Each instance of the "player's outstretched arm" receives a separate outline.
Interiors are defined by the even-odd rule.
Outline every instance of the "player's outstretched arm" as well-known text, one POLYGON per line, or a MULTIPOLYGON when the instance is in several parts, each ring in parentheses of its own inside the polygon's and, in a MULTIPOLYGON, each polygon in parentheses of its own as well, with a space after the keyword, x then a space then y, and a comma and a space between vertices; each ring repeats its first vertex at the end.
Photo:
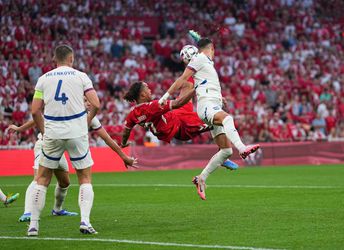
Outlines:
POLYGON ((105 142, 109 147, 119 155, 124 162, 126 167, 129 166, 137 168, 138 167, 134 165, 137 164, 137 159, 128 156, 123 152, 119 146, 110 136, 106 131, 104 128, 101 128, 96 131, 96 132, 105 142))
POLYGON ((31 111, 33 118, 34 121, 37 127, 42 134, 44 134, 44 121, 42 113, 43 104, 44 104, 42 99, 38 98, 35 98, 35 95, 32 104, 31 111))
POLYGON ((30 120, 26 122, 20 126, 19 127, 13 124, 12 124, 8 127, 8 131, 11 132, 22 132, 27 130, 35 126, 35 122, 34 120, 30 120))
POLYGON ((96 92, 93 88, 92 90, 86 92, 85 94, 86 98, 89 102, 91 105, 91 107, 90 107, 87 119, 88 119, 88 124, 90 124, 92 120, 96 115, 98 111, 100 108, 100 102, 96 92))
POLYGON ((128 140, 130 136, 131 132, 131 129, 127 128, 124 128, 124 131, 122 137, 121 147, 123 148, 129 146, 128 140))
POLYGON ((176 100, 172 100, 172 109, 176 109, 181 107, 183 106, 191 100, 194 94, 195 91, 192 87, 192 89, 185 91, 184 94, 177 99, 176 100))
POLYGON ((159 103, 160 104, 164 103, 169 97, 171 95, 174 93, 183 86, 187 82, 190 77, 194 75, 194 71, 188 68, 186 68, 181 76, 173 83, 165 94, 160 98, 159 103))

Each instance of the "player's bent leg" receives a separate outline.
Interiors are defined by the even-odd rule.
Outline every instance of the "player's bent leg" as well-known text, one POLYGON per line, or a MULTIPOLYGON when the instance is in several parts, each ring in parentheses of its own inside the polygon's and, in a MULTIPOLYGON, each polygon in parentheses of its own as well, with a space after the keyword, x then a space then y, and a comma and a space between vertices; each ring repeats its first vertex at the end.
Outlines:
POLYGON ((232 171, 233 170, 237 170, 239 167, 236 163, 228 159, 233 153, 231 146, 231 144, 224 133, 224 131, 223 127, 220 127, 216 126, 214 132, 212 132, 213 136, 215 135, 214 140, 214 141, 218 146, 221 149, 228 150, 228 156, 224 161, 221 166, 232 171), (218 133, 217 135, 215 134, 213 134, 217 132, 218 133), (219 132, 215 131, 218 130, 219 132))
POLYGON ((58 181, 55 188, 55 200, 54 207, 52 211, 52 215, 57 216, 77 216, 78 214, 79 213, 73 212, 68 211, 62 208, 67 194, 70 183, 69 174, 67 171, 60 169, 57 170, 54 170, 54 173, 58 181))
POLYGON ((238 132, 235 127, 234 122, 234 120, 232 116, 223 111, 220 111, 214 115, 213 122, 214 124, 219 125, 223 125, 224 129, 225 132, 227 137, 231 142, 238 150, 239 151, 239 155, 244 159, 250 154, 254 152, 259 149, 260 145, 258 144, 250 146, 245 146, 242 142, 238 132))
POLYGON ((37 184, 36 184, 32 193, 31 202, 31 219, 29 227, 27 234, 29 236, 36 236, 38 235, 39 225, 39 220, 42 209, 43 210, 45 203, 47 188, 49 185, 52 177, 53 171, 53 170, 46 167, 40 166, 38 170, 37 180, 37 184))

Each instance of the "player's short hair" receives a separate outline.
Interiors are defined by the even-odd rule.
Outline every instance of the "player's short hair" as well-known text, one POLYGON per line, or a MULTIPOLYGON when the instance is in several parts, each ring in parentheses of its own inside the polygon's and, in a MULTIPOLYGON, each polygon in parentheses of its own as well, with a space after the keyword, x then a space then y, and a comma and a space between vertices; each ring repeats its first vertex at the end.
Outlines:
POLYGON ((132 84, 129 89, 124 96, 124 99, 129 102, 132 102, 137 101, 140 95, 143 84, 143 82, 141 81, 139 81, 132 84))
POLYGON ((201 50, 207 47, 208 45, 213 43, 213 41, 211 39, 207 38, 201 38, 197 43, 198 48, 201 50))
POLYGON ((55 49, 54 53, 54 57, 57 62, 64 62, 67 58, 67 56, 74 53, 73 49, 69 46, 65 44, 61 44, 63 45, 58 45, 55 49))

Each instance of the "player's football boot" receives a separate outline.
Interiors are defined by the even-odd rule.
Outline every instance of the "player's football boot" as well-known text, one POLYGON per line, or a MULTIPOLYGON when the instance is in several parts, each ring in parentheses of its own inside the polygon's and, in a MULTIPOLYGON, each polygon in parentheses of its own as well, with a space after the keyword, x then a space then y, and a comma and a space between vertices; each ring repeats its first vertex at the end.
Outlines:
POLYGON ((230 160, 226 160, 222 165, 224 167, 230 170, 237 170, 239 167, 236 163, 230 160))
POLYGON ((202 200, 206 200, 206 196, 205 192, 206 186, 204 180, 202 180, 200 176, 195 176, 192 181, 195 185, 197 189, 198 194, 202 200))
POLYGON ((62 210, 58 211, 52 210, 52 215, 55 216, 76 216, 79 214, 75 212, 70 212, 66 210, 62 210))
POLYGON ((5 202, 4 203, 5 207, 6 206, 12 203, 18 199, 19 195, 19 193, 17 193, 13 195, 8 195, 5 202))
POLYGON ((243 159, 245 159, 249 154, 253 153, 259 149, 260 147, 260 145, 258 144, 254 144, 256 145, 247 146, 245 150, 244 151, 239 153, 240 157, 243 159))
POLYGON ((29 236, 38 236, 38 229, 37 229, 33 227, 31 228, 29 228, 27 234, 29 236))
POLYGON ((91 224, 87 225, 85 222, 81 222, 80 225, 80 232, 84 234, 98 234, 98 232, 93 228, 91 224))
POLYGON ((25 213, 19 218, 19 222, 29 222, 31 218, 31 213, 25 213))

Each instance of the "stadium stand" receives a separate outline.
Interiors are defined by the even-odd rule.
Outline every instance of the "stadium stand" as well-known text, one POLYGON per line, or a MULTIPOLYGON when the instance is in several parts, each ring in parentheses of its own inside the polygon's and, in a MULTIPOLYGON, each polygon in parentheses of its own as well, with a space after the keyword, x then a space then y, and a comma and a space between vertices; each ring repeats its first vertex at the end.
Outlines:
MULTIPOLYGON (((160 1, 155 0, 145 1, 132 0, 128 1, 55 1, 15 0, 11 1, 0 1, 0 145, 32 147, 35 140, 34 129, 22 134, 8 134, 5 130, 10 123, 20 124, 30 118, 30 105, 37 77, 53 68, 51 51, 54 46, 62 42, 68 43, 75 49, 76 57, 75 67, 87 72, 93 81, 102 102, 102 107, 98 117, 112 137, 118 141, 121 134, 123 121, 129 109, 129 105, 123 101, 123 94, 130 83, 139 80, 147 81, 158 99, 184 68, 179 58, 179 50, 191 41, 187 35, 188 28, 196 30, 202 35, 212 37, 216 43, 216 54, 215 63, 220 76, 227 109, 234 116, 245 143, 262 142, 305 141, 344 141, 344 17, 340 11, 344 6, 343 0, 307 0, 258 0, 160 1), (205 8, 207 12, 198 11, 205 8)), ((137 127, 131 139, 142 146, 146 132, 137 127)), ((206 134, 192 141, 196 143, 208 143, 212 139, 206 134)), ((102 145, 101 141, 94 134, 90 138, 92 145, 102 145)))

